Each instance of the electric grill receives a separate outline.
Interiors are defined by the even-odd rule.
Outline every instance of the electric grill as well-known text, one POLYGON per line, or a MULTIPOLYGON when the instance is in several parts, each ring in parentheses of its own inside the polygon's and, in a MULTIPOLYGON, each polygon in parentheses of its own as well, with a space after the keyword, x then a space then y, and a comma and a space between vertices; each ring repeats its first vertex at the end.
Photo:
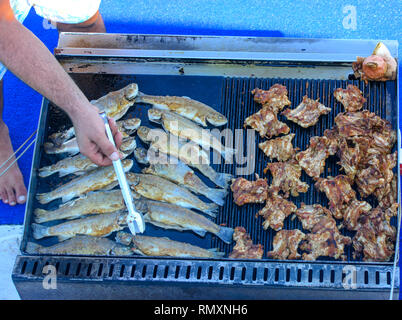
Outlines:
MULTIPOLYGON (((311 136, 322 135, 324 130, 333 126, 335 115, 344 108, 333 98, 333 90, 353 84, 360 88, 367 100, 365 108, 390 121, 394 129, 399 131, 398 100, 398 81, 364 83, 353 79, 351 65, 357 56, 369 56, 378 41, 371 40, 335 40, 229 37, 151 35, 61 33, 55 56, 90 100, 134 82, 138 83, 140 91, 147 94, 188 96, 211 106, 228 117, 227 129, 242 129, 245 118, 259 109, 251 94, 251 90, 257 87, 267 89, 276 82, 288 87, 291 109, 298 105, 305 94, 333 109, 329 114, 321 117, 316 126, 305 129, 289 121, 285 121, 295 135, 293 145, 305 150, 311 136)), ((399 269, 396 256, 391 262, 365 262, 353 259, 351 246, 346 249, 346 262, 323 257, 314 262, 298 261, 279 261, 266 258, 266 252, 271 250, 275 231, 262 229, 262 217, 254 217, 262 205, 235 206, 231 192, 214 222, 232 227, 244 226, 254 242, 264 245, 263 260, 249 260, 154 257, 133 256, 129 257, 53 255, 32 255, 25 251, 27 242, 33 240, 30 226, 33 220, 33 210, 39 205, 34 195, 39 192, 46 192, 68 179, 55 176, 45 179, 38 178, 37 169, 56 161, 58 156, 45 155, 42 146, 48 135, 71 125, 67 116, 45 98, 42 106, 33 160, 21 250, 14 267, 12 278, 22 299, 265 299, 378 299, 399 298, 399 269), (45 289, 43 268, 47 265, 55 266, 57 273, 57 289, 45 289)), ((255 145, 255 156, 244 162, 224 163, 213 165, 217 171, 231 173, 236 176, 246 174, 245 178, 253 180, 255 172, 271 181, 271 176, 262 172, 269 160, 256 145, 263 140, 250 129, 234 139, 241 139, 239 155, 248 156, 255 145)), ((234 244, 228 245, 209 233, 203 239, 189 232, 167 231, 147 224, 146 235, 163 236, 207 248, 218 248, 226 253, 231 252, 234 244)), ((290 198, 299 207, 301 203, 328 205, 327 197, 314 188, 312 179, 303 172, 301 179, 310 185, 309 192, 290 198)), ((156 127, 147 120, 147 105, 136 104, 124 118, 140 116, 143 125, 156 127)), ((324 176, 340 174, 336 156, 326 160, 324 176)), ((298 220, 287 217, 284 229, 303 228, 298 220)), ((397 57, 397 41, 385 41, 393 56, 397 57)), ((54 244, 56 240, 49 238, 38 242, 46 246, 54 244)), ((394 172, 398 178, 398 202, 400 203, 399 166, 394 172)), ((132 170, 137 172, 143 167, 135 163, 132 170)), ((367 199, 372 206, 376 206, 376 199, 367 199)), ((398 226, 399 213, 397 219, 392 219, 392 225, 398 226)), ((400 150, 399 134, 395 149, 400 150)), ((346 230, 341 230, 344 235, 354 235, 346 230)), ((59 205, 58 200, 46 208, 59 205)), ((399 232, 396 247, 398 253, 399 232)))

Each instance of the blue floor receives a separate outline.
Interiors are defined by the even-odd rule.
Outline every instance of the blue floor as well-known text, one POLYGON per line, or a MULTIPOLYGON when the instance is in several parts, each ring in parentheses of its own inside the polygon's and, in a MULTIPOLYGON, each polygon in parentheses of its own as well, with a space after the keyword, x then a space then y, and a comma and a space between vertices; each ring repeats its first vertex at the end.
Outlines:
MULTIPOLYGON (((204 0, 157 0, 151 1, 147 0, 123 1, 103 0, 100 9, 108 32, 117 33, 195 34, 288 37, 362 39, 389 39, 401 41, 402 11, 402 1, 375 1, 351 0, 346 2, 336 1, 274 1, 252 0, 247 1, 231 0, 208 1, 204 0), (356 25, 348 23, 347 16, 352 12, 347 10, 356 10, 356 25)), ((4 118, 9 127, 15 149, 36 129, 41 102, 41 96, 25 85, 8 71, 4 79, 5 103, 4 118)), ((31 10, 24 24, 31 30, 52 50, 56 46, 58 33, 31 10)), ((11 207, 0 203, 0 224, 23 224, 24 206, 11 207)), ((18 161, 27 185, 32 157, 32 149, 18 161)), ((401 48, 398 56, 402 56, 401 48)))

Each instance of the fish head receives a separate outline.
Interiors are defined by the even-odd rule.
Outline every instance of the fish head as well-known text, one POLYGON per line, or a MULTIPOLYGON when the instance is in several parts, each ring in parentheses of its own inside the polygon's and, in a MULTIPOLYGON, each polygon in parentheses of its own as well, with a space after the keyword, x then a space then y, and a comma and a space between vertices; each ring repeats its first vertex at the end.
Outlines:
POLYGON ((139 212, 143 214, 147 213, 148 209, 147 203, 145 199, 140 199, 134 202, 135 207, 139 212))
POLYGON ((122 127, 126 130, 134 130, 138 129, 138 128, 141 124, 141 119, 137 118, 133 118, 129 119, 123 120, 120 122, 122 123, 122 127))
POLYGON ((142 126, 140 126, 137 131, 137 134, 140 139, 145 143, 150 143, 160 141, 165 141, 167 138, 166 132, 160 129, 152 129, 148 127, 142 126))
POLYGON ((136 141, 135 137, 129 137, 123 141, 119 149, 125 153, 129 152, 135 149, 136 147, 136 141))
POLYGON ((133 160, 129 159, 125 159, 122 161, 122 165, 125 172, 129 171, 132 168, 133 164, 133 160))
POLYGON ((161 121, 162 115, 162 111, 158 109, 154 108, 152 108, 148 110, 148 116, 149 120, 156 123, 160 123, 161 121))
POLYGON ((137 162, 143 164, 149 164, 148 153, 148 151, 144 148, 136 148, 134 151, 134 156, 137 162))
POLYGON ((221 126, 227 124, 227 118, 223 115, 222 114, 213 112, 213 113, 208 114, 207 118, 208 122, 215 126, 221 126))
POLYGON ((126 175, 127 182, 128 182, 130 186, 134 186, 138 185, 140 181, 140 177, 136 174, 132 172, 128 172, 126 175))
POLYGON ((130 84, 124 88, 124 95, 126 99, 131 100, 135 98, 138 94, 138 85, 136 83, 132 83, 130 84))
POLYGON ((118 232, 116 235, 115 241, 118 243, 125 245, 130 245, 133 239, 133 237, 130 233, 124 232, 118 232))

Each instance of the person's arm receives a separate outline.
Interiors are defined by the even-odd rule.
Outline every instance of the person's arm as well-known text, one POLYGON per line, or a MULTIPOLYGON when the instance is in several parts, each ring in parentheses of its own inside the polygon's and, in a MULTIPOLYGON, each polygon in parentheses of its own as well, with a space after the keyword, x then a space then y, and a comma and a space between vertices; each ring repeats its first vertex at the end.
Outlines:
MULTIPOLYGON (((0 0, 0 61, 19 78, 65 111, 71 119, 74 126, 81 153, 89 158, 98 165, 111 165, 111 160, 118 160, 118 151, 107 138, 103 121, 99 115, 99 110, 93 106, 41 41, 31 32, 15 19, 14 14, 9 4, 9 0, 0 0)), ((118 148, 121 144, 122 136, 118 131, 114 121, 110 121, 111 128, 118 148)))

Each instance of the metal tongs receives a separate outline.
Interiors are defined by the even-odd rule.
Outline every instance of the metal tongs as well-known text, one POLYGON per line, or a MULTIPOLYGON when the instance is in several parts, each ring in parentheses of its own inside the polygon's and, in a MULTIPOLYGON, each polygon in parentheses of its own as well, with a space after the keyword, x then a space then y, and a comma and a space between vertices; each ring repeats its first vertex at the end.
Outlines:
MULTIPOLYGON (((126 177, 122 164, 120 159, 112 162, 121 190, 127 209, 128 209, 127 222, 130 232, 134 235, 137 233, 143 233, 145 230, 145 224, 144 220, 143 215, 135 210, 130 189, 126 177)), ((104 122, 106 130, 107 135, 109 139, 115 147, 114 138, 109 125, 108 118, 103 111, 100 115, 104 122)))

